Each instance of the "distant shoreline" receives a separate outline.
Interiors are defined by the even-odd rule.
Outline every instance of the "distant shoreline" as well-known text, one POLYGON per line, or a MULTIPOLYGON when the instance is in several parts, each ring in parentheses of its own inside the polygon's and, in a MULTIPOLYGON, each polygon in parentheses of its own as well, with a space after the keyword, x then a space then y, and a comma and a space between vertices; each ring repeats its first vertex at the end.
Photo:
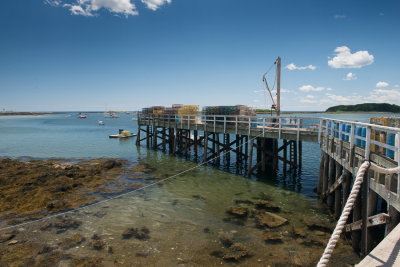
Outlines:
POLYGON ((5 116, 20 115, 41 115, 50 114, 54 114, 54 112, 10 112, 6 111, 8 112, 0 112, 0 117, 1 115, 5 116))

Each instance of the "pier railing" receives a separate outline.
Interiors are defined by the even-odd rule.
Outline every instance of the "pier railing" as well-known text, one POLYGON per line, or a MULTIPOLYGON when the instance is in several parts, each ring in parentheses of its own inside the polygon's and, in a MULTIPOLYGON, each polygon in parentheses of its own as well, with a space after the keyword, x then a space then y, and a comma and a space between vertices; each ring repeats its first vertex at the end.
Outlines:
POLYGON ((306 141, 316 141, 318 134, 319 120, 315 118, 301 117, 282 117, 260 116, 228 115, 216 115, 170 114, 138 114, 138 121, 140 125, 148 125, 164 127, 177 127, 183 129, 191 129, 208 131, 213 132, 240 134, 246 133, 250 136, 256 136, 269 137, 273 133, 277 139, 283 139, 285 134, 289 134, 293 135, 290 139, 300 140, 302 133, 312 137, 306 141))
MULTIPOLYGON (((381 166, 388 168, 392 168, 400 166, 400 129, 398 128, 377 125, 373 124, 348 121, 325 118, 319 119, 319 132, 318 139, 322 150, 326 153, 342 166, 354 175, 357 173, 359 167, 364 160, 369 160, 381 166)), ((374 191, 399 211, 400 211, 400 175, 384 175, 377 173, 369 173, 368 178, 369 188, 374 191)))

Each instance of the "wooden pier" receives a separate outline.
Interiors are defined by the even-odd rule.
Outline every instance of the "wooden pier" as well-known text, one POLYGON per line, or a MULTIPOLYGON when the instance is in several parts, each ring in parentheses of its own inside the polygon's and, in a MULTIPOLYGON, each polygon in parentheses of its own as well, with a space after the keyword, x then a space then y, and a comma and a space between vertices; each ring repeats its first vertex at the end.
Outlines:
MULTIPOLYGON (((349 195, 358 170, 363 161, 368 160, 386 168, 392 168, 400 165, 400 128, 382 126, 371 124, 323 118, 293 117, 195 115, 138 114, 138 130, 137 145, 145 142, 148 147, 165 151, 172 154, 191 155, 201 161, 218 165, 235 163, 244 167, 248 175, 269 170, 277 170, 279 161, 283 163, 283 168, 301 168, 302 158, 302 142, 319 142, 321 150, 319 178, 316 188, 321 200, 325 202, 337 220, 349 195)), ((400 221, 400 183, 399 174, 391 175, 383 175, 370 170, 365 177, 362 188, 346 226, 346 234, 352 241, 353 248, 364 257, 392 231, 400 221)))

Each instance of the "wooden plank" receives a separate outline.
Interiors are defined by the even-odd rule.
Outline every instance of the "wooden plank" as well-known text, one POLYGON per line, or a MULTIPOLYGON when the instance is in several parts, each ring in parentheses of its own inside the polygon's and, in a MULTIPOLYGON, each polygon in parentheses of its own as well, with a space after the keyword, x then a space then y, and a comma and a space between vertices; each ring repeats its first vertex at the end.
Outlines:
POLYGON ((322 194, 321 193, 321 197, 325 198, 328 195, 334 192, 344 181, 344 175, 342 174, 327 191, 322 194))
MULTIPOLYGON (((370 227, 385 224, 389 222, 389 215, 385 213, 381 213, 373 216, 368 217, 367 222, 367 227, 370 227)), ((359 220, 350 224, 345 225, 345 231, 348 232, 359 230, 362 230, 363 220, 359 220)))
POLYGON ((400 224, 398 224, 395 229, 366 256, 360 263, 354 266, 361 267, 390 266, 400 266, 400 258, 399 254, 400 248, 400 238, 399 240, 400 232, 400 224))

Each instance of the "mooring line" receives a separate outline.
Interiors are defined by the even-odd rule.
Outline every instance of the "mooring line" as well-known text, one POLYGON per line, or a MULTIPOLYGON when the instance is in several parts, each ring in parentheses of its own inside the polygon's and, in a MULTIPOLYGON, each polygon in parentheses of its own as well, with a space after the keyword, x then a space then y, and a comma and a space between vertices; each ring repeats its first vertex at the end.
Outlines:
POLYGON ((171 176, 143 186, 122 194, 112 197, 77 208, 59 213, 51 215, 38 219, 29 221, 14 225, 2 228, 0 228, 0 231, 8 230, 11 229, 27 225, 44 221, 53 218, 76 212, 95 206, 105 203, 112 200, 120 198, 127 195, 132 194, 136 192, 141 191, 147 188, 161 183, 193 170, 202 166, 226 154, 230 152, 230 150, 239 148, 254 140, 262 135, 262 133, 244 142, 243 144, 235 146, 234 148, 229 149, 229 151, 222 152, 221 154, 195 166, 178 173, 171 176))

